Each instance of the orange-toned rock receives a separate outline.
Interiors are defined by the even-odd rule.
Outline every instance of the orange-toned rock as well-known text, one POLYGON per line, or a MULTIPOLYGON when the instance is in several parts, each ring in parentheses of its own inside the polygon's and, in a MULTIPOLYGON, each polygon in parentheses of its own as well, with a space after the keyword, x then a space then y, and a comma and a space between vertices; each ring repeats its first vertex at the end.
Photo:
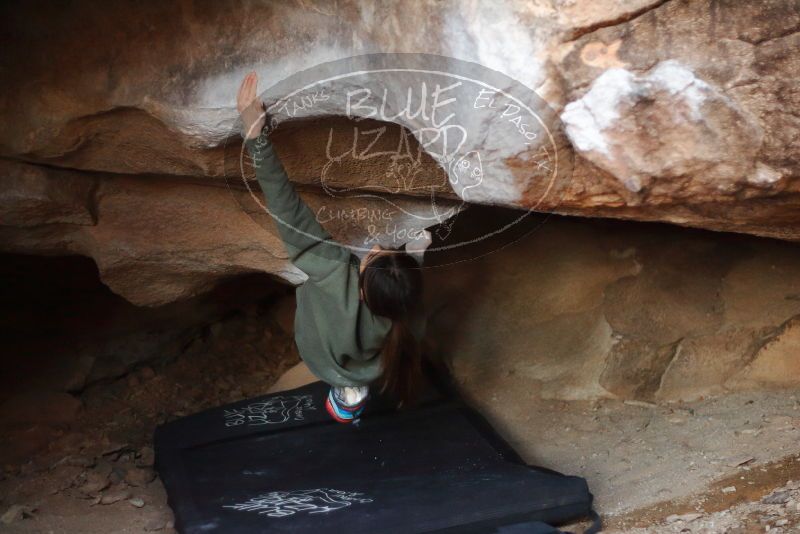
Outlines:
MULTIPOLYGON (((303 279, 287 262, 268 222, 254 223, 237 164, 239 148, 233 95, 243 74, 255 68, 266 86, 324 62, 362 54, 388 52, 436 54, 475 62, 533 89, 553 110, 539 109, 554 132, 561 168, 556 187, 544 187, 536 154, 543 146, 521 147, 495 122, 477 118, 465 121, 469 151, 458 162, 480 171, 478 185, 464 181, 475 176, 434 157, 429 130, 414 131, 427 153, 412 170, 394 158, 349 158, 327 165, 348 145, 347 92, 358 84, 341 83, 325 102, 286 119, 274 139, 293 181, 325 191, 314 207, 334 213, 376 208, 372 200, 332 195, 333 190, 365 191, 403 200, 410 209, 397 211, 396 232, 420 225, 419 210, 430 209, 433 190, 447 215, 465 201, 572 214, 654 221, 798 240, 799 105, 798 12, 793 0, 776 0, 761 4, 635 0, 469 3, 452 0, 410 9, 402 3, 383 6, 378 17, 370 0, 253 5, 245 2, 120 5, 103 8, 84 0, 56 12, 25 3, 6 3, 2 6, 4 87, 0 96, 0 154, 5 162, 0 167, 0 246, 3 250, 49 254, 78 253, 94 257, 106 284, 136 304, 158 305, 205 291, 220 278, 262 269, 293 283, 303 279), (561 137, 556 116, 564 121, 568 138, 561 137)), ((341 219, 328 221, 336 237, 356 242, 368 234, 368 223, 346 224, 341 219)), ((396 112, 410 87, 398 81, 388 96, 396 112)), ((380 122, 361 121, 361 133, 387 126, 380 122)), ((387 151, 395 143, 386 135, 373 148, 387 151)), ((458 102, 459 113, 474 102, 458 102)))

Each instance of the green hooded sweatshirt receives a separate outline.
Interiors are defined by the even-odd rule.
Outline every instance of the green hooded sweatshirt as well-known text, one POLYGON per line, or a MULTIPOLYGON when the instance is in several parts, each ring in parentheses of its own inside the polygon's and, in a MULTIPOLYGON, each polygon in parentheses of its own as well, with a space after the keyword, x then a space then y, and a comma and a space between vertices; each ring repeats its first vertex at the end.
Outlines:
MULTIPOLYGON (((331 235, 319 223, 313 213, 297 193, 264 130, 257 138, 245 140, 245 144, 252 158, 256 176, 265 197, 267 208, 275 221, 292 263, 308 276, 308 280, 296 289, 295 340, 301 357, 315 376, 333 386, 365 386, 376 380, 381 375, 380 349, 391 327, 390 319, 373 314, 360 298, 359 285, 359 259, 346 248, 334 242, 331 235)), ((420 313, 411 320, 410 328, 419 341, 425 328, 424 317, 420 313)))

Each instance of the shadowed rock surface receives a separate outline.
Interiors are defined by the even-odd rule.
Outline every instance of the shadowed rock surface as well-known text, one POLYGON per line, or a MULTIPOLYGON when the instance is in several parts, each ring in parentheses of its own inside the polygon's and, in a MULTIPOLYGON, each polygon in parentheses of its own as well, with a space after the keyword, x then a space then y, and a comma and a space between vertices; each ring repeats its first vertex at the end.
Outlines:
MULTIPOLYGON (((5 250, 54 254, 67 250, 88 255, 97 260, 104 282, 134 303, 157 305, 203 292, 220 277, 263 269, 295 284, 303 277, 286 262, 275 236, 249 221, 227 190, 209 188, 231 181, 230 152, 238 152, 233 95, 245 71, 256 69, 267 85, 318 63, 358 54, 390 51, 440 54, 480 63, 535 89, 563 119, 572 145, 561 147, 575 162, 571 180, 564 179, 558 195, 541 196, 534 161, 496 131, 475 144, 485 171, 479 193, 466 200, 590 216, 622 217, 797 239, 798 88, 798 4, 792 0, 776 0, 759 3, 696 1, 581 2, 554 0, 542 2, 419 2, 410 10, 406 2, 375 7, 372 2, 302 2, 135 5, 114 2, 100 10, 92 2, 78 2, 56 12, 33 2, 4 3, 2 67, 6 81, 0 101, 0 117, 9 127, 0 132, 3 190, 2 246, 5 250), (149 236, 134 241, 129 233, 149 236)), ((319 186, 327 133, 347 131, 341 99, 332 98, 314 118, 275 139, 293 181, 319 186)), ((385 162, 351 159, 332 169, 332 185, 395 193, 385 162)), ((415 172, 458 205, 460 190, 434 160, 427 157, 415 172)), ((413 209, 424 209, 428 200, 413 188, 403 191, 413 209)), ((326 202, 351 207, 353 200, 334 198, 326 202)))
MULTIPOLYGON (((469 262, 451 263, 446 253, 430 257, 446 265, 427 270, 431 339, 468 390, 517 383, 535 397, 576 400, 614 398, 651 402, 690 400, 736 391, 798 386, 798 319, 800 315, 800 250, 796 244, 746 236, 676 228, 666 225, 584 220, 552 217, 511 246, 469 262)), ((497 217, 496 209, 471 207, 455 225, 453 239, 463 238, 481 226, 480 219, 497 217)))
MULTIPOLYGON (((800 373, 800 142, 800 4, 795 0, 499 0, 420 0, 397 2, 306 0, 152 3, 78 1, 69 3, 5 1, 0 9, 0 121, 0 244, 3 286, 0 290, 0 516, 8 532, 140 530, 174 532, 162 485, 152 470, 152 430, 158 423, 308 378, 299 368, 272 384, 299 357, 292 341, 293 298, 287 288, 305 279, 287 257, 242 153, 234 103, 238 83, 250 69, 259 72, 263 89, 320 63, 381 52, 437 54, 493 68, 504 89, 525 85, 551 129, 562 166, 554 188, 544 179, 536 152, 497 125, 508 121, 471 120, 464 158, 443 161, 415 121, 348 112, 344 81, 328 97, 283 118, 271 137, 291 179, 333 237, 349 246, 364 245, 380 226, 382 244, 398 245, 419 228, 454 214, 435 244, 470 238, 536 209, 497 243, 488 240, 433 256, 425 275, 431 352, 447 361, 462 390, 529 462, 587 477, 602 512, 618 532, 668 532, 724 526, 734 532, 800 530, 797 453, 800 373)), ((406 86, 398 83, 388 96, 401 109, 406 86)), ((282 87, 277 86, 266 102, 279 105, 282 87)), ((462 113, 473 101, 458 101, 462 113)))

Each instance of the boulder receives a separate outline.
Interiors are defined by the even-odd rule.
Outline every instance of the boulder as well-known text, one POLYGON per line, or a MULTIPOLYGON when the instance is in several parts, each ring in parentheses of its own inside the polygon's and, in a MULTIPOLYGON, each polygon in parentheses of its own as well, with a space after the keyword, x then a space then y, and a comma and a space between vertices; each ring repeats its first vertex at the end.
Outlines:
POLYGON ((606 18, 573 29, 552 60, 564 80, 562 118, 577 154, 571 186, 559 205, 562 212, 650 220, 797 240, 798 230, 792 212, 797 200, 798 145, 788 140, 800 134, 800 124, 794 111, 800 102, 800 92, 792 81, 800 68, 800 60, 789 51, 800 43, 800 12, 792 1, 770 1, 763 4, 655 1, 630 3, 627 14, 611 8, 606 18))
POLYGON ((701 196, 711 194, 711 201, 722 194, 731 194, 750 184, 769 186, 782 179, 782 173, 755 161, 764 136, 757 122, 721 91, 698 78, 691 70, 677 62, 671 60, 659 63, 644 75, 639 76, 624 68, 610 68, 595 79, 587 92, 579 99, 568 104, 561 116, 572 144, 585 158, 614 176, 629 192, 656 191, 674 202, 690 199, 697 202, 701 196))
POLYGON ((81 401, 66 393, 50 391, 30 391, 32 392, 21 393, 5 400, 0 406, 0 427, 4 428, 23 427, 42 425, 59 428, 69 426, 76 418, 81 407, 81 401))
MULTIPOLYGON (((99 9, 90 1, 75 2, 55 13, 20 1, 2 5, 5 49, 0 65, 6 74, 0 116, 9 127, 0 132, 0 178, 2 182, 0 236, 3 250, 49 254, 78 253, 95 258, 105 284, 136 304, 157 305, 202 293, 223 277, 264 270, 294 284, 304 277, 288 264, 270 221, 256 222, 247 177, 242 175, 234 96, 244 72, 256 69, 266 87, 275 87, 267 102, 280 110, 286 90, 303 70, 327 61, 387 51, 455 57, 482 65, 481 72, 509 91, 526 90, 552 138, 525 145, 507 127, 526 128, 503 106, 492 117, 473 115, 463 125, 470 134, 459 159, 441 158, 431 133, 407 116, 354 110, 345 94, 359 84, 333 83, 327 98, 287 110, 274 141, 292 179, 323 195, 315 207, 337 238, 358 242, 369 236, 369 220, 343 221, 342 213, 385 208, 395 210, 394 230, 408 232, 457 212, 465 201, 580 215, 659 221, 797 240, 797 175, 800 91, 797 87, 800 14, 791 0, 772 0, 763 4, 635 0, 476 3, 448 2, 384 5, 379 14, 369 0, 349 0, 335 4, 313 1, 293 4, 207 3, 120 5, 99 9), (347 151, 357 124, 359 136, 385 128, 386 136, 362 138, 381 158, 362 158, 347 151), (540 151, 560 155, 554 183, 543 180, 540 151), (405 138, 409 153, 423 152, 412 164, 399 157, 398 140, 405 138), (426 218, 436 194, 436 218, 426 218)), ((399 110, 413 77, 392 83, 389 99, 399 110)), ((459 113, 479 107, 462 99, 455 104, 459 113)), ((439 60, 444 67, 467 68, 454 60, 439 60)))
MULTIPOLYGON (((162 306, 206 293, 224 278, 264 271, 289 284, 301 283, 305 276, 290 264, 243 152, 234 104, 236 88, 246 71, 259 72, 276 149, 303 198, 334 237, 358 254, 376 243, 397 247, 423 228, 447 220, 437 244, 449 239, 456 220, 479 204, 580 216, 654 221, 798 241, 799 75, 800 13, 794 0, 760 2, 576 0, 480 2, 391 3, 376 9, 373 0, 253 4, 249 2, 117 4, 100 9, 89 0, 79 0, 55 12, 21 1, 2 5, 4 89, 0 98, 0 160, 0 249, 29 254, 77 254, 92 257, 106 286, 137 306, 162 306), (449 115, 434 115, 440 107, 459 117, 458 129, 447 129, 449 115), (384 104, 352 98, 368 90, 384 104), (352 77, 354 65, 381 76, 352 77), (443 79, 463 75, 451 88, 443 79), (402 72, 387 69, 401 60, 402 72)), ((799 267, 796 249, 771 241, 677 231, 658 226, 620 227, 555 219, 511 248, 431 274, 431 298, 443 306, 435 327, 461 379, 479 382, 521 377, 541 397, 578 399, 608 396, 649 401, 680 399, 741 388, 794 384, 799 267)), ((469 225, 497 224, 497 212, 485 219, 467 218, 469 225)), ((96 365, 88 379, 119 374, 96 365)))
POLYGON ((449 263, 426 272, 427 306, 432 315, 427 333, 439 342, 437 350, 467 392, 514 388, 536 397, 567 400, 613 398, 649 402, 695 400, 701 397, 754 389, 796 388, 800 382, 797 356, 800 340, 800 251, 794 244, 747 236, 737 236, 658 225, 637 225, 550 217, 542 226, 511 246, 471 262, 449 263))

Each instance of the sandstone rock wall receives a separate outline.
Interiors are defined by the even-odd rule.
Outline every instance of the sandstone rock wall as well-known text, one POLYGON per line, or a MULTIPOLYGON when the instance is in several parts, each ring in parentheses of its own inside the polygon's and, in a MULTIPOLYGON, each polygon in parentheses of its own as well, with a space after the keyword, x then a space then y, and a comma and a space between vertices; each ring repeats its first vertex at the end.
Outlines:
MULTIPOLYGON (((376 4, 370 0, 195 3, 153 4, 75 2, 57 11, 32 2, 6 2, 2 8, 2 69, 5 85, 0 93, 2 206, 0 244, 3 250, 55 254, 77 251, 95 258, 105 283, 134 303, 156 305, 203 292, 223 276, 264 269, 292 283, 303 279, 287 262, 268 221, 255 222, 238 195, 227 191, 226 150, 235 149, 233 95, 244 72, 255 68, 264 80, 275 81, 319 62, 373 52, 425 52, 473 61, 506 74, 536 90, 562 118, 575 164, 572 179, 544 202, 530 182, 535 170, 530 160, 490 135, 480 147, 487 174, 478 201, 588 216, 618 217, 798 239, 797 176, 800 93, 797 87, 800 8, 796 0, 771 0, 763 2, 654 0, 450 2, 419 1, 376 4)), ((318 186, 323 131, 346 128, 335 105, 317 122, 300 125, 276 142, 294 181, 318 186)), ((336 170, 336 185, 386 189, 384 166, 349 163, 336 170)), ((332 220, 337 235, 363 236, 365 223, 345 229, 332 220)), ((423 168, 428 180, 442 180, 442 171, 431 158, 423 168)), ((407 203, 424 202, 419 192, 409 191, 407 203)), ((442 196, 458 201, 458 192, 442 188, 442 196)), ((353 200, 338 200, 343 210, 354 208, 353 200)))
MULTIPOLYGON (((254 334, 269 330, 271 322, 266 313, 274 301, 291 292, 291 288, 263 274, 239 276, 215 285, 211 291, 197 297, 156 307, 134 306, 99 281, 97 266, 91 259, 79 256, 46 257, 30 255, 0 254, 0 277, 3 281, 3 297, 0 302, 0 405, 12 396, 39 392, 76 393, 96 383, 117 378, 145 365, 160 366, 187 352, 201 352, 204 342, 214 337, 219 324, 247 316, 254 334)), ((243 335, 239 344, 228 346, 228 352, 262 352, 261 357, 279 362, 266 338, 258 350, 248 346, 248 336, 243 335)))
MULTIPOLYGON (((0 195, 0 246, 5 250, 34 254, 80 254, 94 258, 105 284, 134 304, 156 306, 205 293, 221 280, 244 273, 267 272, 288 283, 301 283, 305 276, 289 262, 273 221, 259 206, 240 180, 205 182, 193 176, 157 175, 136 175, 106 172, 89 172, 40 165, 7 159, 0 161, 3 185, 0 195)), ((408 215, 419 202, 402 195, 389 204, 374 198, 333 198, 312 184, 321 162, 308 162, 300 149, 303 138, 327 135, 320 127, 308 126, 301 129, 287 129, 276 136, 276 143, 289 173, 303 187, 301 195, 337 240, 346 244, 359 241, 375 217, 389 218, 400 229, 409 225, 414 217, 408 215)), ((378 162, 368 166, 351 158, 329 171, 334 180, 341 176, 365 176, 385 172, 378 162)), ((440 172, 433 168, 427 180, 441 180, 440 172)), ((440 204, 445 209, 457 209, 457 205, 444 199, 440 204)), ((252 184, 256 195, 260 195, 257 185, 252 184)))
POLYGON ((573 33, 577 38, 561 45, 561 59, 555 62, 565 84, 566 105, 562 117, 578 154, 573 184, 604 184, 565 200, 565 211, 580 213, 591 203, 599 215, 619 216, 796 239, 797 170, 799 123, 797 115, 800 95, 794 82, 800 63, 792 51, 800 42, 800 5, 795 1, 758 3, 657 1, 639 13, 599 23, 573 33))
POLYGON ((736 390, 798 386, 800 295, 800 250, 796 245, 774 240, 675 228, 664 225, 582 221, 578 219, 552 218, 517 244, 468 263, 455 263, 427 270, 426 281, 432 320, 429 330, 437 349, 469 391, 478 391, 511 381, 526 385, 531 395, 557 399, 586 399, 609 397, 647 401, 690 400, 736 390))

